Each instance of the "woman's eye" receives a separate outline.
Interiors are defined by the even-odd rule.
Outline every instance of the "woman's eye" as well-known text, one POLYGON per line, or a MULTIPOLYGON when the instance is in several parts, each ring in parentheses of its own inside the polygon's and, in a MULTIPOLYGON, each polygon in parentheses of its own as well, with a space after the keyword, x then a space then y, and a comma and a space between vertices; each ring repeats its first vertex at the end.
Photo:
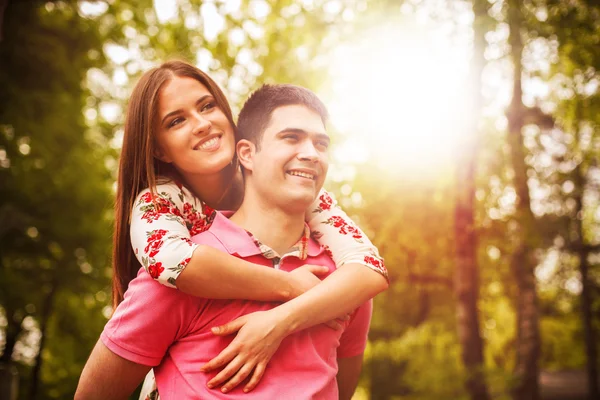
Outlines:
POLYGON ((168 127, 170 128, 179 124, 182 122, 183 122, 183 118, 179 117, 174 119, 169 123, 168 127))
POLYGON ((211 110, 215 108, 216 106, 217 105, 213 102, 208 102, 210 103, 206 103, 201 109, 202 112, 211 110))

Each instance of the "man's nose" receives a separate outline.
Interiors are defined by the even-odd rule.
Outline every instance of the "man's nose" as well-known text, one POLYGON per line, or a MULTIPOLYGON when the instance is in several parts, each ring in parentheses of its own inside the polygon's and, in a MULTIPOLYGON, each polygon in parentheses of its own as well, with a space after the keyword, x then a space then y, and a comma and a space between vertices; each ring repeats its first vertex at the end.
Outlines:
POLYGON ((312 142, 313 141, 305 141, 302 145, 298 154, 298 159, 302 161, 317 162, 319 158, 319 153, 312 142))

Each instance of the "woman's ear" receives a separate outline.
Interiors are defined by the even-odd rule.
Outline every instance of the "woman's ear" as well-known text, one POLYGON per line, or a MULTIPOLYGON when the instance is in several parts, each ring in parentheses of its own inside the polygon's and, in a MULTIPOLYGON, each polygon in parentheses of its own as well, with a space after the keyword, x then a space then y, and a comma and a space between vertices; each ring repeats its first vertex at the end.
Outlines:
POLYGON ((239 161, 242 167, 247 170, 252 171, 253 169, 253 157, 256 152, 256 147, 253 143, 245 139, 240 139, 236 146, 236 150, 239 161))

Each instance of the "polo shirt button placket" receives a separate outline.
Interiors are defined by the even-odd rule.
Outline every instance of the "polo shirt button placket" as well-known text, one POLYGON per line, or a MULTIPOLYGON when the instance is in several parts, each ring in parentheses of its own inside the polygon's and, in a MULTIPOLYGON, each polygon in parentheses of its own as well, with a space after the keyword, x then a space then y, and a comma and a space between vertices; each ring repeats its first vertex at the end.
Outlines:
POLYGON ((283 260, 279 257, 275 257, 272 259, 273 265, 273 267, 276 269, 280 269, 281 260, 283 260))

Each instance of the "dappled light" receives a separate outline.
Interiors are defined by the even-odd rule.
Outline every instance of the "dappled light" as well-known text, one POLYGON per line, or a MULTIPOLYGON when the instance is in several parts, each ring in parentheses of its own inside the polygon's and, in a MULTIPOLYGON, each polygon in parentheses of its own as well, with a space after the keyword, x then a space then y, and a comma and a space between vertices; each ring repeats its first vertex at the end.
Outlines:
POLYGON ((222 88, 236 119, 249 93, 266 83, 293 83, 314 91, 329 110, 330 165, 325 188, 335 195, 340 206, 377 246, 389 272, 389 288, 375 299, 361 379, 353 399, 581 400, 600 396, 594 375, 598 375, 600 304, 600 5, 593 1, 439 0, 78 0, 21 1, 0 2, 0 349, 0 398, 18 386, 18 399, 72 399, 83 367, 113 311, 113 230, 115 223, 130 224, 115 218, 114 207, 127 110, 134 86, 145 71, 173 58, 187 60, 205 72, 222 88))

